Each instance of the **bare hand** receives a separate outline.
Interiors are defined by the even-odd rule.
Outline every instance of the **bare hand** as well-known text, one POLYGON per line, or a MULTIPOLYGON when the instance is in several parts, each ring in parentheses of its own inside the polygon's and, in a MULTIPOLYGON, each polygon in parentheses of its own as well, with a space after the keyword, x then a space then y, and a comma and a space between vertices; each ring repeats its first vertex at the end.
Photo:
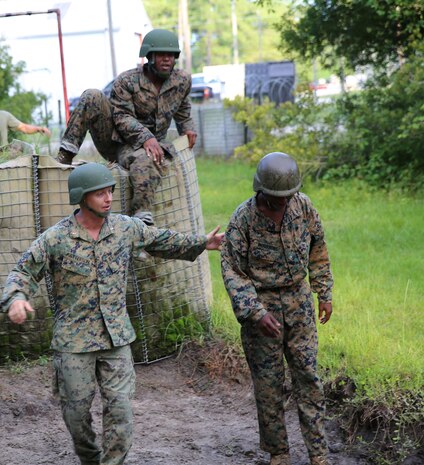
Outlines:
POLYGON ((217 234, 220 228, 219 224, 207 236, 207 240, 206 247, 207 250, 219 250, 221 249, 221 245, 224 235, 224 233, 217 234))
POLYGON ((196 142, 197 137, 197 133, 196 133, 193 131, 187 131, 186 130, 185 135, 187 135, 189 144, 189 148, 192 149, 194 146, 196 142))
POLYGON ((259 320, 258 325, 260 330, 264 336, 273 338, 277 338, 280 334, 280 329, 281 325, 272 314, 268 312, 259 320))
POLYGON ((13 323, 17 324, 21 324, 25 322, 27 317, 27 312, 33 313, 34 311, 30 303, 25 300, 18 299, 13 302, 10 307, 8 313, 9 318, 13 323))
POLYGON ((156 138, 153 137, 144 142, 143 146, 145 150, 148 157, 153 159, 153 160, 157 165, 161 165, 163 161, 164 157, 164 151, 160 145, 159 144, 156 138))
POLYGON ((48 136, 49 138, 51 135, 51 131, 46 127, 39 127, 38 132, 40 132, 48 136))
POLYGON ((330 320, 332 313, 332 303, 330 302, 319 302, 319 320, 321 324, 325 324, 326 323, 330 320))

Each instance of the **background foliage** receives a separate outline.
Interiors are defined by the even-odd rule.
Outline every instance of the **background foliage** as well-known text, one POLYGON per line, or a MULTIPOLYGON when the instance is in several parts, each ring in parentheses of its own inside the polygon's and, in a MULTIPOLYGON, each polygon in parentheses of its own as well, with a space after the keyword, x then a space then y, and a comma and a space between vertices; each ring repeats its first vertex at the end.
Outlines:
MULTIPOLYGON (((233 63, 233 44, 231 14, 231 0, 189 0, 189 18, 192 35, 192 50, 193 72, 201 72, 204 65, 215 65, 233 63)), ((285 1, 277 0, 271 5, 261 7, 248 0, 236 0, 236 6, 238 29, 239 63, 254 63, 264 61, 277 61, 285 59, 282 53, 278 48, 279 36, 278 32, 274 27, 275 19, 281 16, 287 8, 285 1)), ((166 0, 145 0, 144 4, 154 27, 169 29, 177 33, 178 19, 178 2, 170 2, 166 0)))
MULTIPOLYGON (((36 109, 40 107, 45 97, 42 93, 29 92, 22 89, 18 81, 19 76, 25 72, 25 63, 21 61, 16 63, 13 62, 13 58, 9 53, 9 48, 0 42, 0 109, 10 112, 21 121, 27 123, 42 123, 42 117, 41 111, 37 114, 36 109)), ((13 137, 13 133, 9 133, 9 137, 13 137)))
MULTIPOLYGON (((424 3, 419 0, 297 0, 291 0, 289 13, 279 19, 278 27, 281 38, 280 46, 286 51, 296 50, 300 56, 311 59, 320 58, 322 63, 328 66, 338 65, 341 56, 353 67, 361 65, 383 66, 409 57, 415 54, 416 42, 422 41, 424 32, 424 3)), ((272 5, 274 0, 257 0, 259 5, 272 5)))
POLYGON ((308 89, 299 87, 294 103, 288 102, 277 107, 269 102, 259 105, 248 99, 237 99, 233 101, 226 101, 226 105, 234 109, 234 118, 247 126, 252 137, 251 142, 236 149, 236 155, 256 163, 265 153, 276 150, 289 153, 302 164, 305 173, 329 179, 361 178, 371 185, 388 189, 394 187, 415 191, 424 188, 424 160, 422 149, 424 142, 424 51, 422 46, 408 61, 388 74, 377 74, 369 79, 361 91, 353 93, 344 93, 330 101, 318 102, 308 89))

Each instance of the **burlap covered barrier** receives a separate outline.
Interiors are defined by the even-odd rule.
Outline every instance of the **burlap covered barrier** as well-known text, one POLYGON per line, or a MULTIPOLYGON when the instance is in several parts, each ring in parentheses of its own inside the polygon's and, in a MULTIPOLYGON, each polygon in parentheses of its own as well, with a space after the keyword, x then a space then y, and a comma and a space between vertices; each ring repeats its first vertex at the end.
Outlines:
MULTIPOLYGON (((0 165, 0 292, 2 291, 4 281, 12 268, 37 235, 34 212, 33 169, 32 156, 23 156, 0 165)), ((49 305, 45 286, 42 286, 32 302, 36 311, 34 317, 27 324, 20 326, 10 324, 5 315, 0 313, 0 361, 22 355, 39 355, 48 349, 50 337, 49 305)))
MULTIPOLYGON (((133 346, 134 361, 148 363, 170 354, 185 340, 203 332, 209 325, 209 307, 212 297, 211 281, 207 253, 203 253, 195 262, 156 259, 146 254, 133 260, 130 269, 127 296, 128 309, 138 337, 133 346)), ((67 179, 73 167, 64 166, 47 156, 25 156, 0 165, 0 294, 3 289, 6 277, 20 256, 40 233, 74 211, 69 204, 67 179)), ((204 228, 193 152, 189 150, 187 137, 174 140, 179 156, 172 162, 168 175, 164 177, 155 197, 153 212, 156 226, 171 228, 181 232, 204 233, 204 228)), ((36 310, 34 318, 19 326, 10 323, 5 316, 0 314, 0 362, 23 355, 30 356, 43 354, 48 350, 51 334, 53 297, 48 279, 43 281, 39 295, 32 302, 36 310)), ((117 164, 109 167, 117 181, 112 208, 115 213, 128 213, 131 200, 131 188, 128 173, 117 164)))
MULTIPOLYGON (((134 270, 137 280, 130 283, 127 295, 127 304, 133 319, 133 324, 140 336, 132 347, 136 360, 151 361, 174 352, 181 343, 205 331, 209 324, 209 306, 212 301, 212 291, 208 257, 206 251, 193 262, 174 260, 163 260, 147 256, 134 260, 134 270), (144 319, 136 319, 141 307, 144 319), (137 311, 137 299, 140 304, 137 311), (144 331, 146 337, 141 337, 144 331)), ((169 175, 165 177, 156 193, 153 211, 156 226, 169 228, 182 232, 204 234, 204 228, 194 154, 188 147, 188 137, 181 137, 173 141, 179 155, 170 166, 169 175)))

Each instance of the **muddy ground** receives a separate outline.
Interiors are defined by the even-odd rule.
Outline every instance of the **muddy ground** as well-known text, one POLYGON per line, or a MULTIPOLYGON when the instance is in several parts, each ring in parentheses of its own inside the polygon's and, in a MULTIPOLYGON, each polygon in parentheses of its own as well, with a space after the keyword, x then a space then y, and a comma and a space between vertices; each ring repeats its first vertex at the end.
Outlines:
MULTIPOLYGON (((269 455, 260 450, 255 406, 250 382, 246 380, 237 382, 233 380, 217 381, 198 369, 192 359, 181 354, 149 365, 137 365, 137 390, 133 401, 134 417, 134 444, 126 461, 126 465, 265 465, 269 462, 269 455)), ((51 374, 50 365, 0 368, 0 465, 78 465, 79 461, 74 454, 70 438, 62 420, 59 406, 51 394, 51 374)), ((364 465, 366 459, 348 452, 343 443, 335 421, 329 420, 327 426, 331 450, 331 465, 364 465)), ((309 465, 293 406, 288 406, 287 420, 290 437, 292 465, 309 465)), ((93 408, 97 432, 101 430, 100 405, 97 395, 93 408)))

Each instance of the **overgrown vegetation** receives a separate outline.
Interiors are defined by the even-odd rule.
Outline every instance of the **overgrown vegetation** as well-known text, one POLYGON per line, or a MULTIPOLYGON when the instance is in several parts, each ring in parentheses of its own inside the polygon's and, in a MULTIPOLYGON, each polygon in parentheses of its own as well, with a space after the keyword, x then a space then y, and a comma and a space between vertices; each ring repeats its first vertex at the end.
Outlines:
POLYGON ((283 151, 292 155, 302 164, 303 172, 326 179, 341 179, 358 178, 375 187, 389 189, 396 187, 409 191, 418 191, 424 187, 424 159, 421 152, 424 142, 424 118, 423 114, 424 91, 424 52, 417 55, 390 75, 380 75, 368 81, 365 88, 360 92, 344 94, 331 102, 318 103, 310 92, 300 88, 295 103, 288 102, 277 107, 269 102, 259 105, 248 99, 237 99, 233 101, 226 101, 226 105, 234 109, 234 118, 247 126, 252 136, 251 141, 236 149, 236 155, 256 163, 268 151, 283 151))
MULTIPOLYGON (((332 67, 345 62, 353 68, 359 65, 386 66, 410 57, 416 53, 416 41, 422 41, 424 30, 424 5, 421 1, 401 0, 313 0, 289 0, 290 11, 277 19, 277 27, 280 32, 280 47, 287 53, 295 52, 304 59, 314 60, 318 57, 325 66, 332 67)), ((259 5, 276 5, 280 0, 256 0, 259 5)))
MULTIPOLYGON (((423 442, 424 413, 422 409, 422 393, 424 378, 421 313, 422 305, 424 264, 420 253, 423 222, 422 207, 423 195, 370 190, 364 182, 328 182, 312 183, 307 181, 302 189, 311 197, 324 222, 335 279, 334 302, 334 315, 329 324, 319 328, 320 344, 319 360, 329 397, 342 404, 346 433, 353 444, 361 438, 369 443, 374 463, 394 465, 401 462, 402 457, 423 442)), ((221 161, 199 158, 197 164, 201 197, 207 231, 219 223, 224 228, 237 205, 253 194, 252 180, 255 169, 251 164, 241 161, 221 161)), ((218 254, 209 254, 213 283, 214 302, 212 312, 213 331, 215 336, 240 349, 239 326, 234 316, 222 282, 218 254)))
MULTIPOLYGON (((278 49, 279 33, 273 26, 276 17, 284 15, 286 8, 285 2, 278 1, 274 6, 275 11, 271 11, 267 8, 261 8, 250 1, 243 1, 231 2, 227 0, 191 0, 188 13, 189 24, 192 36, 192 41, 191 45, 193 72, 202 72, 204 66, 234 63, 234 33, 232 27, 233 12, 237 19, 237 40, 239 63, 252 63, 266 61, 277 61, 283 59, 282 54, 278 49)), ((171 2, 167 0, 145 0, 144 4, 147 12, 154 22, 155 27, 164 28, 177 32, 178 18, 179 13, 178 2, 171 2)))

